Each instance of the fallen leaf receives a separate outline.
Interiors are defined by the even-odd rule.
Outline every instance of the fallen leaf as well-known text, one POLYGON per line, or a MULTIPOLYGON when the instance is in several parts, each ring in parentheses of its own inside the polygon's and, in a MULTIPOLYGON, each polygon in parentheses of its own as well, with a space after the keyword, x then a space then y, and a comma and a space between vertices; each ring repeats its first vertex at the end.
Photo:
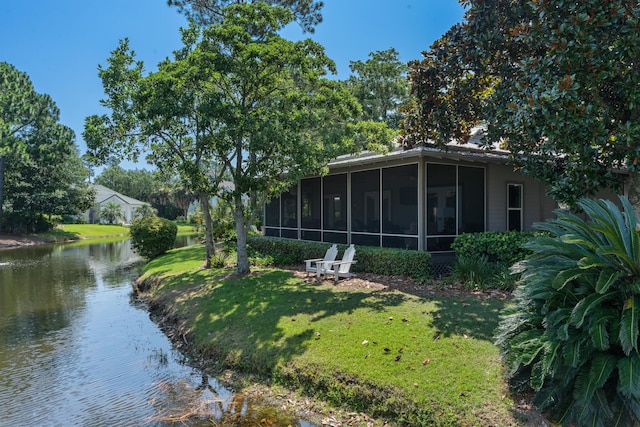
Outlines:
POLYGON ((426 365, 430 363, 430 359, 429 358, 425 358, 422 362, 423 365, 426 365))
POLYGON ((434 337, 434 341, 438 341, 440 339, 440 335, 436 335, 438 336, 434 337))

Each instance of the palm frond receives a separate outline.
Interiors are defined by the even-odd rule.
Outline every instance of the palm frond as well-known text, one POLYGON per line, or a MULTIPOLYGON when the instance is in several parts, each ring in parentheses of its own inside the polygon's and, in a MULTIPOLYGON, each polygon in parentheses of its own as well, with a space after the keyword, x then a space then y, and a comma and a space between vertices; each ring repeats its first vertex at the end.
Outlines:
POLYGON ((636 351, 629 356, 621 358, 617 364, 619 375, 618 387, 617 389, 624 397, 631 398, 640 399, 640 357, 636 351))
POLYGON ((628 356, 632 350, 638 350, 638 332, 639 334, 638 324, 640 313, 640 297, 636 296, 630 296, 625 302, 620 322, 620 340, 624 353, 628 356))

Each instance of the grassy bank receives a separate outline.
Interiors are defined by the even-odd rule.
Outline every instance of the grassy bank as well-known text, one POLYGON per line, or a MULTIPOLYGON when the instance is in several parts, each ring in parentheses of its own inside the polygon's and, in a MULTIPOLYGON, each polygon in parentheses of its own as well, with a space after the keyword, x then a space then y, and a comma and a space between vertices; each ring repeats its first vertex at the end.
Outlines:
POLYGON ((37 234, 36 237, 52 242, 61 242, 78 240, 103 238, 129 235, 129 228, 118 225, 94 224, 61 224, 53 230, 46 232, 37 234))
MULTIPOLYGON (((103 224, 62 224, 57 226, 54 230, 42 233, 38 233, 35 237, 54 243, 79 240, 92 239, 99 239, 115 237, 129 236, 129 228, 124 226, 103 224)), ((178 225, 178 235, 186 235, 195 233, 194 227, 190 225, 178 225)))
POLYGON ((403 425, 499 425, 503 426, 520 424, 503 378, 497 350, 490 341, 504 301, 471 295, 459 296, 423 296, 388 290, 357 289, 343 285, 321 284, 297 278, 290 272, 276 269, 255 269, 249 277, 235 278, 230 270, 201 270, 204 248, 196 246, 172 251, 146 265, 142 280, 151 285, 149 297, 153 306, 162 308, 180 323, 180 330, 195 352, 211 360, 221 361, 223 366, 271 377, 274 381, 337 405, 342 404, 380 420, 387 419, 403 425))

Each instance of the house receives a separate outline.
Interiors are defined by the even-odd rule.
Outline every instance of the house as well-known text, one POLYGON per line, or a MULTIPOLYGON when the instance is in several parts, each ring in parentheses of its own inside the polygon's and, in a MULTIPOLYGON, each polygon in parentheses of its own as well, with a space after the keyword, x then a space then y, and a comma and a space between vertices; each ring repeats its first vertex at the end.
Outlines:
POLYGON ((130 224, 133 219, 135 209, 142 206, 145 202, 123 195, 102 185, 93 185, 96 191, 95 204, 83 214, 88 223, 100 223, 100 218, 99 214, 101 206, 107 203, 112 202, 118 204, 121 208, 123 216, 123 222, 126 224, 130 224))
MULTIPOLYGON (((507 164, 508 152, 496 148, 488 151, 480 147, 481 130, 476 130, 469 142, 463 145, 451 144, 445 150, 429 145, 407 150, 399 147, 387 154, 363 153, 356 156, 341 156, 329 162, 329 175, 303 178, 297 185, 266 204, 264 211, 264 235, 334 243, 403 248, 428 251, 437 254, 451 253, 451 244, 456 236, 469 232, 520 230, 531 230, 534 223, 553 217, 558 205, 547 193, 545 185, 531 177, 516 171, 507 164)), ((603 191, 598 197, 617 200, 617 196, 611 191, 603 191)))

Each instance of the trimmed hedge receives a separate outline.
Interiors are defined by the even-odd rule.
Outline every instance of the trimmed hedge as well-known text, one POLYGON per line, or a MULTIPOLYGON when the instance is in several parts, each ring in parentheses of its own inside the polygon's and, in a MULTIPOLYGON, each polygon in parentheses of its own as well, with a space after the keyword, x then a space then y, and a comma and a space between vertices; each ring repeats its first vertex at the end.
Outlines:
POLYGON ((516 231, 496 232, 488 231, 490 232, 472 233, 466 233, 456 237, 451 247, 455 252, 457 258, 475 259, 486 258, 487 262, 511 265, 524 259, 527 255, 531 254, 531 250, 523 248, 523 245, 537 234, 534 232, 522 232, 516 231))
MULTIPOLYGON (((356 246, 356 262, 351 269, 355 272, 362 272, 385 275, 395 275, 412 277, 417 279, 430 277, 431 271, 431 256, 428 252, 401 249, 364 246, 356 246)), ((271 256, 273 265, 289 265, 302 264, 305 259, 321 258, 329 247, 330 243, 315 242, 262 236, 250 236, 247 241, 251 251, 251 256, 271 256)), ((342 256, 348 245, 338 245, 339 253, 337 260, 342 256)))

